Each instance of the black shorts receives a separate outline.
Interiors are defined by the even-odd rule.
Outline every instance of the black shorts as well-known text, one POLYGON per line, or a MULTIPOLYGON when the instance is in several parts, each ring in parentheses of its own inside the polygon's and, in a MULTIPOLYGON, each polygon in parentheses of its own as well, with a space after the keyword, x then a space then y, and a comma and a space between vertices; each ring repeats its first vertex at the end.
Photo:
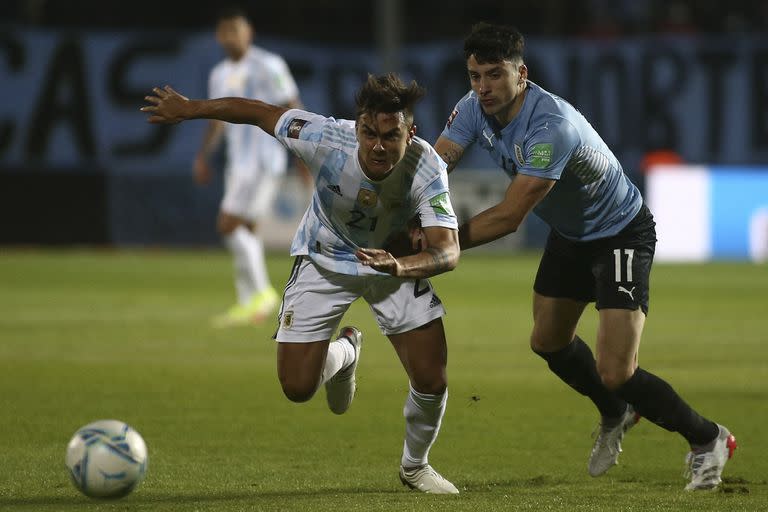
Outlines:
POLYGON ((649 209, 644 204, 631 222, 620 232, 612 237, 585 242, 571 241, 551 230, 539 267, 533 288, 538 294, 549 297, 566 298, 584 302, 596 302, 596 309, 611 308, 636 310, 639 306, 647 316, 649 304, 649 280, 656 242, 655 223, 649 209))

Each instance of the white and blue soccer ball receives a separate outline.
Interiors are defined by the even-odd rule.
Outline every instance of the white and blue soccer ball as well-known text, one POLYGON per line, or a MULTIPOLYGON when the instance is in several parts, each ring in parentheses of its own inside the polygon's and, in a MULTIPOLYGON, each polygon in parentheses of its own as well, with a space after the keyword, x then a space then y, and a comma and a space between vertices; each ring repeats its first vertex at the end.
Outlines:
POLYGON ((144 478, 147 469, 148 459, 147 447, 141 435, 126 423, 116 420, 100 420, 84 426, 77 431, 67 446, 66 461, 73 483, 84 494, 91 497, 106 498, 119 498, 128 494, 139 485, 144 478))

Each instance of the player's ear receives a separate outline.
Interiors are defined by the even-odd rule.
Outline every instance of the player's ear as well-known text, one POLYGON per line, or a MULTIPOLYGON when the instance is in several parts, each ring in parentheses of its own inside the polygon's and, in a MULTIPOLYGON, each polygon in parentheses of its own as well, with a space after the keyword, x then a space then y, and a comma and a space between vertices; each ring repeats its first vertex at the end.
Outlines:
POLYGON ((520 79, 521 83, 526 80, 527 80, 528 72, 527 66, 524 64, 520 64, 519 69, 520 79))
POLYGON ((418 125, 412 124, 410 129, 408 133, 407 142, 409 144, 410 144, 417 131, 417 126, 418 125))

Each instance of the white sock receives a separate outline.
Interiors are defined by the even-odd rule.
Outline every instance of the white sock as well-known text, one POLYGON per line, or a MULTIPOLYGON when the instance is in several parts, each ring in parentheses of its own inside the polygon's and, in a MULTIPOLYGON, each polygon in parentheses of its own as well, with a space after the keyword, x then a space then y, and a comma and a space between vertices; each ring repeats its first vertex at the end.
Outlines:
POLYGON ((271 286, 266 266, 264 252, 264 248, 262 239, 252 232, 248 231, 251 241, 251 262, 255 288, 256 293, 262 292, 271 286))
POLYGON ((331 342, 329 345, 324 367, 321 376, 321 385, 326 382, 341 370, 347 367, 354 362, 355 354, 354 347, 345 339, 338 339, 331 342))
POLYGON ((448 392, 437 395, 426 394, 415 391, 411 385, 403 412, 406 422, 406 429, 404 446, 401 465, 407 468, 418 467, 428 464, 428 453, 438 434, 446 407, 448 392))
POLYGON ((241 225, 229 234, 224 236, 224 242, 233 255, 235 272, 234 276, 239 304, 247 304, 255 294, 266 288, 269 284, 264 259, 263 243, 246 227, 241 225))

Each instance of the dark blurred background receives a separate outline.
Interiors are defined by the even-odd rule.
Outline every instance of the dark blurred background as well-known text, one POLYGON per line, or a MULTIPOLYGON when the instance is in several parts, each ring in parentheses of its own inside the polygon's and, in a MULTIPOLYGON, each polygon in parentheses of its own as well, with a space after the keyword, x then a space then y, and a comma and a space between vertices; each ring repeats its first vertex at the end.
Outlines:
MULTIPOLYGON (((768 153, 768 0, 551 0, 523 1, 457 0, 408 2, 399 0, 253 2, 140 2, 77 0, 3 0, 0 4, 0 232, 0 244, 210 245, 218 243, 214 225, 222 182, 207 189, 195 188, 190 177, 191 162, 203 133, 204 122, 190 122, 173 128, 150 126, 138 110, 151 86, 171 84, 189 97, 205 97, 209 69, 224 56, 212 36, 216 15, 224 5, 239 5, 249 14, 257 32, 256 44, 284 56, 294 74, 307 110, 343 118, 353 116, 353 94, 368 72, 396 71, 425 85, 429 94, 416 110, 420 136, 433 143, 449 114, 468 87, 461 50, 463 37, 477 20, 515 25, 527 36, 526 61, 533 81, 572 102, 589 119, 622 162, 628 175, 645 191, 647 170, 653 162, 675 161, 710 169, 745 168, 764 177, 768 153)), ((463 214, 494 203, 508 183, 485 154, 473 150, 462 162, 463 171, 452 174, 455 201, 463 214)), ((271 247, 284 247, 287 228, 305 206, 288 183, 274 207, 278 236, 266 240, 271 247)), ((539 247, 545 230, 533 218, 520 239, 525 246, 539 247)))
MULTIPOLYGON (((487 0, 460 1, 454 0, 409 2, 394 0, 359 0, 354 2, 326 0, 293 0, 289 2, 252 1, 239 3, 250 13, 263 35, 314 42, 321 41, 371 45, 381 4, 398 4, 402 39, 405 43, 457 38, 476 20, 493 20, 512 24, 528 35, 559 37, 618 38, 642 34, 677 33, 725 34, 748 33, 765 34, 768 30, 768 2, 761 0, 567 0, 519 0, 515 1, 487 0)), ((223 2, 194 2, 174 0, 148 3, 94 0, 5 0, 0 5, 0 15, 5 22, 31 27, 89 29, 166 29, 207 30, 223 2)))

